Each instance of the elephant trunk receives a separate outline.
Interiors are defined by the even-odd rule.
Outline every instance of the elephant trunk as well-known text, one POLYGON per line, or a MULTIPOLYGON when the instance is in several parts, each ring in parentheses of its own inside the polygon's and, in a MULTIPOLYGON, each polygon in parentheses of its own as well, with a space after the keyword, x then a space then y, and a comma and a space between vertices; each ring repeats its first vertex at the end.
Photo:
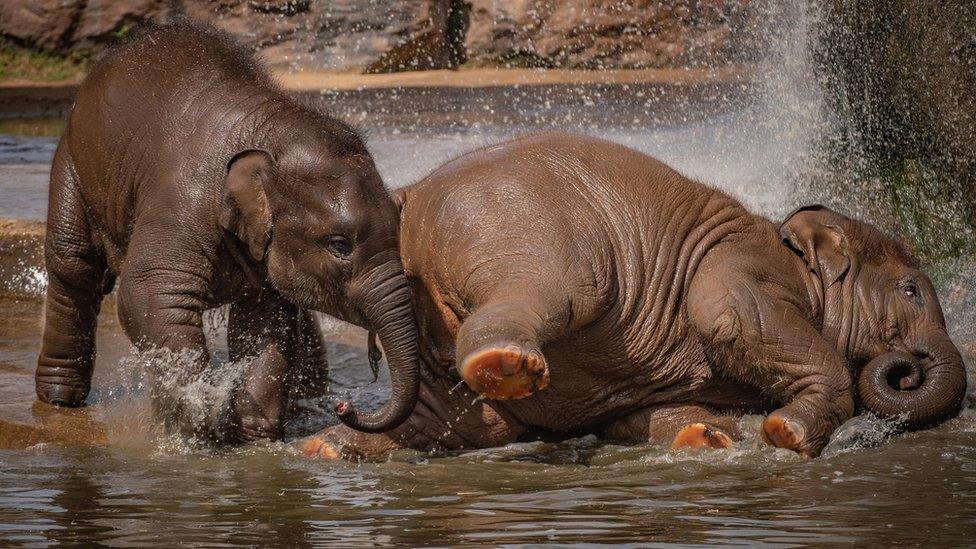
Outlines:
POLYGON ((364 292, 360 307, 368 329, 377 334, 388 360, 392 389, 391 399, 379 409, 370 413, 360 413, 347 401, 340 402, 335 409, 339 419, 353 429, 372 433, 389 431, 403 423, 412 412, 418 399, 420 379, 416 321, 410 288, 399 258, 388 260, 367 272, 360 282, 364 292))
POLYGON ((966 391, 967 381, 964 363, 957 349, 943 332, 929 335, 917 345, 914 354, 897 351, 885 353, 871 360, 862 371, 859 378, 859 388, 861 399, 869 410, 884 418, 905 417, 903 429, 914 430, 930 426, 955 416, 959 411, 966 391))

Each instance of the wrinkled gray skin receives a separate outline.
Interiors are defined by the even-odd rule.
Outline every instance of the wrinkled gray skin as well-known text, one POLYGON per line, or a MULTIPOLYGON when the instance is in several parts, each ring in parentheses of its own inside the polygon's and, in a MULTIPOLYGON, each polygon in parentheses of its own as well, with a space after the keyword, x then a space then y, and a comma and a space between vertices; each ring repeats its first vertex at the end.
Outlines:
POLYGON ((327 376, 319 332, 306 309, 320 310, 377 332, 392 366, 393 398, 374 414, 360 415, 346 403, 340 404, 340 417, 353 428, 382 431, 395 427, 412 411, 418 388, 416 322, 398 251, 398 213, 361 138, 344 123, 295 103, 281 91, 247 51, 214 29, 183 22, 149 29, 113 51, 95 65, 80 88, 53 163, 45 254, 49 280, 43 341, 36 377, 38 399, 58 405, 81 406, 89 394, 95 351, 95 326, 101 300, 118 279, 118 313, 127 336, 141 349, 189 350, 194 357, 181 376, 180 384, 191 381, 210 365, 200 315, 207 309, 230 303, 228 343, 232 360, 256 356, 223 417, 187 426, 187 410, 166 410, 182 429, 227 440, 279 436, 284 399, 291 388, 304 389, 327 376))
POLYGON ((817 205, 798 209, 779 226, 750 213, 728 195, 686 178, 656 160, 622 146, 589 137, 556 133, 537 135, 476 151, 450 162, 401 194, 401 253, 416 296, 424 361, 420 401, 407 423, 387 433, 365 435, 337 425, 305 443, 308 454, 376 457, 401 446, 424 450, 474 448, 506 444, 534 431, 601 432, 620 441, 654 440, 678 446, 727 447, 736 437, 734 415, 744 411, 769 412, 761 433, 769 443, 813 457, 823 449, 831 433, 855 411, 856 402, 888 418, 905 412, 910 429, 931 425, 958 413, 967 382, 961 356, 947 335, 940 304, 930 282, 900 246, 871 227, 817 205))

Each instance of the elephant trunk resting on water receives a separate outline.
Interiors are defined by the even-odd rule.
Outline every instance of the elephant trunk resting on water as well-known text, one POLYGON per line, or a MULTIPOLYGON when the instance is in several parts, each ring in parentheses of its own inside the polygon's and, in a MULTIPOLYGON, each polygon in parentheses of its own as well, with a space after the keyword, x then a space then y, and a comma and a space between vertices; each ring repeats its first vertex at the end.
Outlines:
POLYGON ((658 161, 617 144, 582 136, 547 132, 476 151, 444 165, 422 181, 400 192, 402 257, 417 303, 424 368, 419 403, 406 423, 384 434, 363 434, 338 425, 307 441, 306 451, 323 455, 378 456, 400 446, 428 450, 484 447, 508 443, 531 431, 597 431, 622 441, 658 440, 679 445, 728 446, 737 435, 732 414, 747 410, 768 412, 761 434, 769 443, 813 457, 821 452, 833 431, 853 414, 856 402, 886 417, 905 413, 909 429, 931 425, 957 413, 967 387, 963 361, 947 334, 940 305, 931 283, 902 248, 873 228, 817 205, 798 209, 779 226, 750 213, 726 194, 688 179, 658 161))
POLYGON ((201 319, 203 311, 229 302, 228 342, 232 360, 256 357, 237 392, 229 414, 188 425, 180 410, 167 411, 194 433, 236 440, 280 435, 282 405, 289 385, 304 386, 309 376, 325 380, 327 372, 318 331, 306 309, 321 310, 378 332, 390 358, 394 397, 375 413, 359 415, 346 402, 339 405, 340 418, 354 428, 386 432, 411 414, 419 386, 416 321, 398 250, 398 213, 361 138, 350 127, 289 98, 244 48, 213 28, 184 22, 149 28, 98 61, 81 85, 53 163, 45 256, 49 276, 43 342, 35 379, 40 400, 63 406, 83 406, 89 393, 95 350, 95 326, 101 300, 118 279, 119 316, 127 336, 142 349, 192 350, 193 360, 179 377, 189 381, 209 366, 201 319))

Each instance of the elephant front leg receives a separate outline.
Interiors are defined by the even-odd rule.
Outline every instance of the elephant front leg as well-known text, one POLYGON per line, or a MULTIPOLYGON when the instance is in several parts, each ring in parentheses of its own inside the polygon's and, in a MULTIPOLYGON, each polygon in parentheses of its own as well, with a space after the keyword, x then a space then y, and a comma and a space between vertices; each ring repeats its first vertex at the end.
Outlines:
POLYGON ((152 269, 136 268, 137 262, 133 261, 128 269, 120 274, 117 300, 119 320, 126 335, 139 351, 150 361, 147 365, 150 373, 153 416, 162 419, 168 431, 203 438, 215 438, 219 421, 220 408, 210 401, 208 395, 192 395, 186 389, 200 379, 211 364, 203 329, 202 313, 208 306, 201 296, 205 295, 206 280, 188 270, 152 269))
POLYGON ((315 381, 317 385, 323 385, 322 377, 327 377, 327 367, 317 327, 309 314, 282 298, 271 289, 253 291, 231 305, 228 326, 228 343, 231 361, 238 361, 249 357, 253 359, 232 399, 228 415, 225 419, 225 439, 237 441, 245 441, 263 438, 280 439, 284 420, 285 405, 290 389, 301 386, 303 391, 313 391, 306 385, 315 381))
POLYGON ((726 376, 758 387, 783 405, 765 418, 761 434, 766 441, 775 446, 789 449, 808 457, 819 455, 834 430, 852 416, 854 408, 850 374, 844 360, 800 312, 787 300, 774 299, 763 294, 756 288, 745 283, 741 285, 701 284, 697 279, 689 294, 688 310, 702 337, 707 341, 713 366, 726 376))
POLYGON ((720 415, 703 406, 691 404, 675 404, 658 406, 644 409, 616 421, 607 426, 605 433, 611 439, 626 442, 651 442, 666 445, 675 450, 682 449, 713 448, 718 449, 731 448, 734 442, 739 439, 736 416, 720 415))

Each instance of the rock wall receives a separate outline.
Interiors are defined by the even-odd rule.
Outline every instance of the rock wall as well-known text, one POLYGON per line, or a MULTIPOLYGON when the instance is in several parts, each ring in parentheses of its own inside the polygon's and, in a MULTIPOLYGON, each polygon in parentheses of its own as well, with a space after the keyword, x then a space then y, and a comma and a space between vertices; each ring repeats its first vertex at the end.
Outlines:
POLYGON ((727 64, 734 61, 751 60, 757 54, 755 24, 762 11, 750 0, 627 0, 582 0, 561 2, 549 0, 471 0, 469 29, 464 42, 468 58, 476 62, 552 67, 596 68, 666 67, 727 64))
POLYGON ((571 68, 692 66, 724 64, 751 59, 756 51, 750 26, 759 13, 755 0, 252 0, 9 0, 0 2, 0 35, 20 44, 55 52, 78 51, 95 52, 121 37, 140 21, 164 19, 175 11, 216 24, 260 50, 272 65, 307 70, 363 70, 378 72, 452 67, 467 60, 486 65, 522 65, 571 68))
MULTIPOLYGON (((325 70, 361 69, 376 63, 385 53, 430 31, 437 24, 441 2, 434 0, 281 0, 221 1, 185 0, 185 13, 196 19, 207 20, 236 35, 259 50, 270 64, 298 69, 325 70)), ((429 64, 407 68, 428 68, 429 64)), ((442 62, 441 56, 434 55, 442 62)))
MULTIPOLYGON (((921 165, 933 175, 927 178, 939 186, 930 193, 955 202, 963 201, 961 216, 972 234, 976 234, 976 69, 976 0, 959 0, 948 2, 931 2, 924 0, 867 0, 855 3, 847 0, 819 0, 819 25, 814 47, 826 98, 848 132, 847 139, 863 147, 873 160, 889 165, 921 165)), ((910 181, 904 185, 914 192, 920 186, 910 181)))
POLYGON ((429 31, 435 24, 435 13, 442 3, 438 0, 283 0, 27 0, 23 2, 15 0, 0 2, 0 35, 19 43, 49 51, 64 52, 72 50, 94 53, 122 37, 133 26, 145 20, 165 20, 169 15, 181 12, 196 19, 210 22, 232 33, 261 52, 269 63, 280 68, 327 70, 355 69, 366 67, 397 46, 429 31))
POLYGON ((115 40, 134 24, 147 19, 157 18, 168 11, 168 3, 164 0, 8 0, 0 3, 0 35, 30 46, 49 51, 60 51, 95 48, 115 40))

